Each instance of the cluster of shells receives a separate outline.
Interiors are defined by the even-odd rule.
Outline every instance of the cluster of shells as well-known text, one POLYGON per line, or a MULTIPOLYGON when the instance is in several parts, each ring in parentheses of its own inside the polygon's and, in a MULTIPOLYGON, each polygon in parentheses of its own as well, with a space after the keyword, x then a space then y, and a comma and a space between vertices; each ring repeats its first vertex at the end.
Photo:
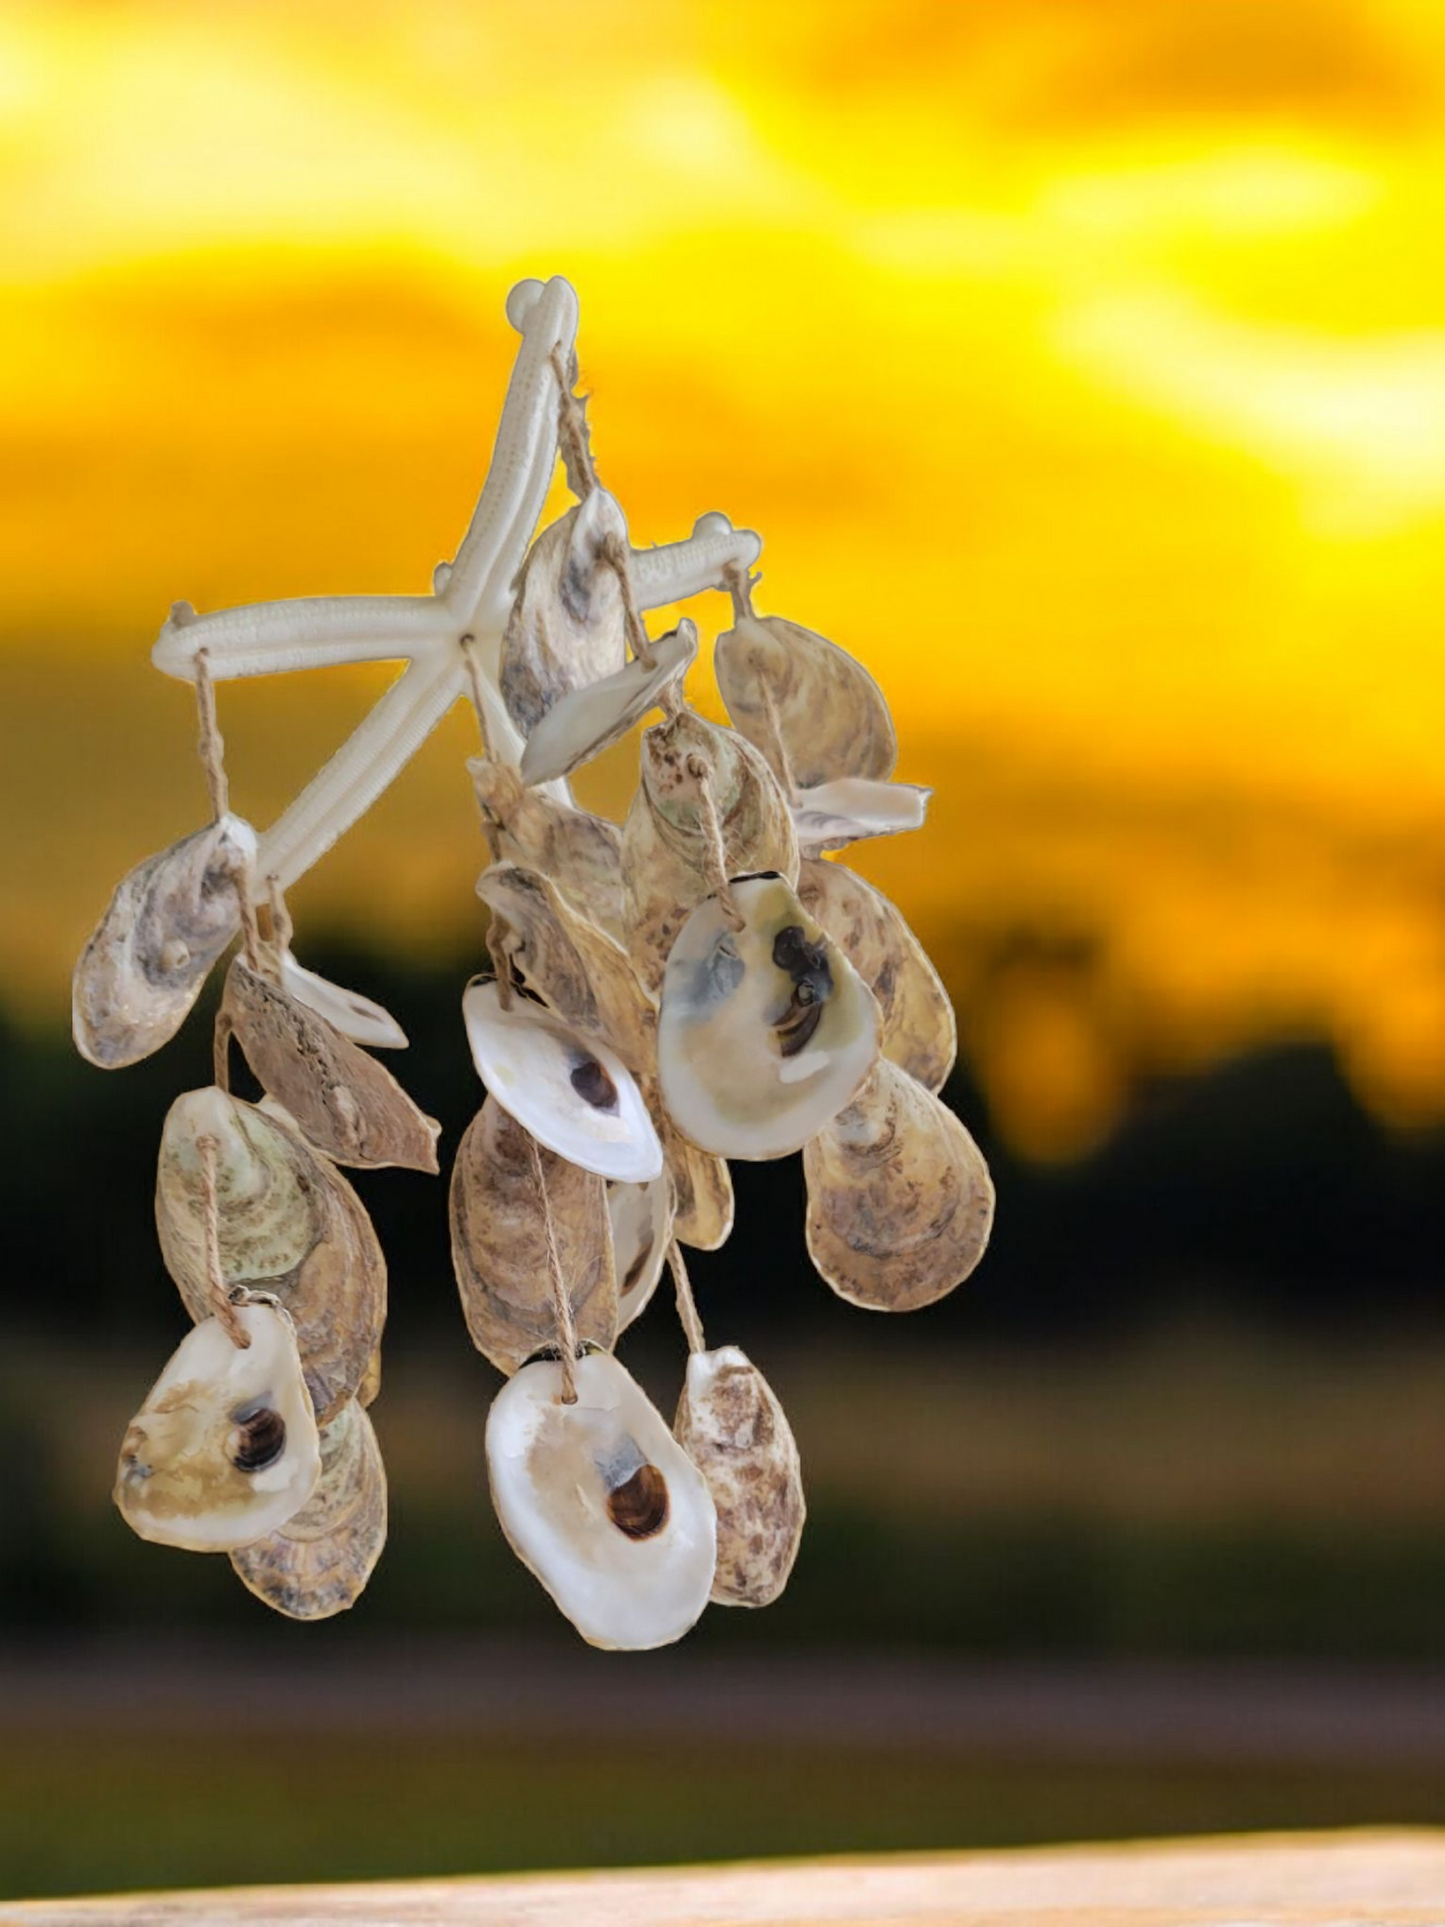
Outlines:
MULTIPOLYGON (((479 879, 490 967, 466 986, 461 1014, 485 1097, 452 1162, 449 1210, 456 1279, 471 1342, 506 1377, 485 1427, 491 1493, 506 1539, 586 1640, 607 1648, 654 1648, 686 1633, 709 1603, 761 1607, 783 1591, 798 1551, 805 1510, 798 1450, 776 1394, 741 1349, 706 1346, 680 1248, 716 1251, 734 1223, 729 1161, 804 1156, 808 1253, 834 1292, 871 1311, 909 1311, 937 1301, 970 1274, 988 1241, 994 1194, 978 1147, 938 1095, 955 1059, 954 1015, 936 973, 898 910, 835 857, 856 841, 920 827, 928 792, 892 780, 898 750, 888 707, 872 677, 837 645, 787 620, 754 613, 746 574, 731 577, 735 621, 715 642, 715 671, 731 728, 689 708, 683 680, 699 649, 693 622, 649 639, 629 595, 623 513, 582 458, 568 468, 579 503, 538 536, 520 575, 501 653, 500 696, 526 745, 517 764, 483 755, 470 764, 491 859, 479 879), (671 1426, 615 1356, 619 1338, 644 1312, 669 1268, 691 1353, 671 1426), (657 709, 640 739, 640 782, 621 826, 575 806, 565 779, 657 709)), ((371 1052, 406 1042, 387 1012, 301 968, 291 953, 284 904, 253 915, 255 835, 245 821, 218 807, 214 822, 143 864, 121 883, 75 972, 74 1032, 82 1053, 107 1069, 139 1060, 173 1035, 236 936, 218 1019, 215 1084, 177 1098, 163 1129, 155 1205, 163 1258, 194 1324, 143 1403, 122 1442, 115 1502, 137 1534, 168 1545, 226 1552, 243 1583, 280 1613, 320 1619, 356 1601, 386 1539, 386 1481, 368 1408, 378 1389, 387 1273, 373 1228, 341 1167, 437 1169, 437 1131, 371 1052), (265 1094, 253 1104, 228 1092, 233 1041, 265 1094)))

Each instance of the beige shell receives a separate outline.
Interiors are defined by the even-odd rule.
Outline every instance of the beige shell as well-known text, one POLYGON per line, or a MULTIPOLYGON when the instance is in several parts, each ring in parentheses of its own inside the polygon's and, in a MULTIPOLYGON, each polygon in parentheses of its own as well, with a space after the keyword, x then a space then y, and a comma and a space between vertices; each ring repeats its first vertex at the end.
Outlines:
POLYGON ((895 782, 875 782, 859 778, 842 778, 811 789, 799 790, 793 798, 792 815, 800 850, 806 857, 839 850, 859 841, 909 832, 923 827, 932 790, 924 786, 895 782))
POLYGON ((613 675, 580 687, 559 698, 530 734, 520 765, 521 777, 530 785, 566 776, 619 740, 651 710, 660 705, 669 686, 685 675, 697 656, 697 626, 685 617, 675 629, 651 642, 651 663, 634 657, 613 675))
POLYGON ((800 902, 838 944, 878 999, 882 1020, 880 1036, 881 1052, 933 1092, 941 1090, 955 1062, 957 1046, 956 1020, 950 1000, 918 940, 893 903, 843 864, 810 857, 801 860, 797 891, 800 902))
POLYGON ((727 1241, 733 1227, 735 1211, 734 1193, 727 1160, 700 1149, 683 1136, 671 1119, 654 1080, 642 1080, 641 1089, 658 1134, 668 1175, 672 1180, 674 1204, 673 1233, 680 1243, 699 1250, 717 1250, 727 1241))
POLYGON ((782 617, 744 617, 716 639, 715 664, 719 688, 734 726, 765 754, 781 782, 789 768, 795 785, 806 788, 842 777, 888 778, 897 761, 897 741, 886 702, 876 682, 863 666, 834 643, 782 617))
POLYGON ((439 1125, 421 1112, 387 1069, 305 1005, 252 969, 238 955, 228 973, 217 1027, 221 1042, 232 1031, 261 1085, 288 1111, 311 1144, 340 1163, 365 1168, 397 1166, 436 1174, 439 1125))
POLYGON ((716 1562, 716 1513, 706 1482, 672 1436, 661 1416, 619 1361, 607 1353, 591 1353, 576 1361, 577 1402, 563 1404, 560 1364, 536 1361, 514 1374, 493 1402, 485 1433, 489 1480, 499 1523, 513 1549, 589 1643, 606 1649, 643 1650, 670 1643, 690 1629, 708 1603, 716 1562))
POLYGON ((288 947, 277 950, 268 944, 267 957, 275 962, 272 973, 285 991, 354 1042, 371 1049, 406 1049, 408 1040, 397 1020, 379 1004, 355 991, 339 986, 302 966, 288 947))
POLYGON ((621 669, 626 657, 624 615, 619 576, 601 557, 607 539, 627 542, 626 520, 613 496, 595 487, 588 497, 542 531, 526 557, 501 645, 500 688, 508 712, 525 738, 554 704, 572 689, 595 682, 621 669))
POLYGON ((480 757, 467 763, 486 822, 494 858, 536 870, 549 877, 572 906, 595 926, 620 941, 626 940, 622 900, 621 831, 616 824, 577 808, 568 807, 523 784, 515 768, 480 757))
POLYGON ((331 1617, 355 1605, 380 1557, 387 1535, 387 1489, 384 1467, 372 1423, 358 1401, 348 1401, 320 1433, 321 1472, 313 1495, 282 1529, 231 1553, 232 1566, 249 1591, 278 1613, 297 1620, 317 1620, 331 1617))
POLYGON ((640 1315, 652 1298, 662 1275, 673 1230, 673 1186, 667 1173, 648 1183, 608 1183, 607 1201, 618 1302, 617 1328, 620 1333, 640 1315))
POLYGON ((759 1607, 772 1603, 783 1592, 797 1556, 806 1512, 798 1449, 780 1403, 762 1374, 735 1345, 691 1354, 673 1429, 679 1442, 707 1481, 717 1512, 717 1565, 711 1597, 718 1604, 759 1607))
POLYGON ((355 1395, 358 1403, 365 1409, 374 1403, 380 1392, 382 1383, 382 1353, 379 1344, 371 1355, 355 1395))
POLYGON ((76 964, 72 993, 72 1021, 75 1044, 85 1059, 102 1068, 118 1068, 140 1061, 173 1037, 193 1005, 210 970, 239 929, 238 883, 256 850, 255 832, 243 820, 228 814, 138 865, 117 887, 106 912, 76 964))
POLYGON ((569 905, 555 885, 538 871, 509 863, 496 863, 483 872, 477 883, 477 893, 504 925, 503 946, 522 985, 571 1028, 611 1048, 633 1074, 650 1067, 655 1051, 655 1009, 624 949, 569 905))
POLYGON ((710 772, 708 783, 721 834, 728 876, 773 871, 795 881, 799 852, 789 807, 763 756, 740 735, 683 710, 678 715, 646 731, 642 739, 642 782, 623 828, 624 902, 629 950, 646 990, 656 993, 674 940, 688 914, 715 886, 698 763, 710 772))
POLYGON ((296 1514, 315 1491, 320 1469, 319 1438, 290 1320, 279 1307, 260 1301, 237 1306, 236 1315, 250 1342, 239 1347, 217 1317, 198 1323, 177 1349, 128 1428, 121 1447, 114 1500, 127 1522, 141 1538, 190 1551, 231 1551, 277 1529, 296 1514))
POLYGON ((878 1053, 879 1006, 846 957, 805 910, 783 879, 767 875, 743 878, 731 885, 731 899, 744 923, 733 930, 718 899, 707 899, 688 916, 668 959, 658 1020, 658 1078, 663 1101, 677 1127, 695 1144, 720 1156, 756 1160, 783 1156, 799 1149, 857 1093, 878 1053))
POLYGON ((906 1312, 935 1302, 967 1278, 983 1256, 992 1225, 995 1195, 984 1158, 966 1129, 942 1102, 891 1062, 883 1058, 857 1097, 803 1150, 807 1198, 806 1234, 809 1252, 819 1272, 840 1296, 868 1309, 906 1312))
POLYGON ((184 1094, 173 1103, 163 1129, 156 1186, 156 1218, 162 1256, 193 1319, 210 1316, 206 1243, 202 1139, 211 1138, 215 1148, 218 1245, 225 1283, 274 1294, 293 1321, 310 1395, 323 1423, 362 1386, 379 1342, 386 1312, 386 1266, 370 1220, 347 1181, 281 1120, 212 1086, 184 1094))
MULTIPOLYGON (((450 1214, 453 1262, 467 1327, 475 1347, 504 1373, 513 1373, 537 1350, 557 1344, 543 1198, 534 1179, 527 1133, 494 1098, 489 1096, 461 1139, 450 1184, 450 1214)), ((537 1145, 559 1258, 579 1338, 610 1350, 618 1330, 618 1301, 605 1180, 537 1145)))

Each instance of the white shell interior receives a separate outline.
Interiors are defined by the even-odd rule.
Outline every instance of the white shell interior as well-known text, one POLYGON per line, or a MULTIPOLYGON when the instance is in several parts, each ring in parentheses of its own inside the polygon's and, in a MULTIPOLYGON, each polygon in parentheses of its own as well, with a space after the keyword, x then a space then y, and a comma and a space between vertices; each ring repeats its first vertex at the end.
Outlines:
POLYGON ((621 670, 571 692, 557 701, 531 732, 519 766, 522 779, 530 785, 566 775, 616 740, 658 703, 667 684, 686 671, 697 655, 697 626, 685 617, 675 629, 652 643, 653 666, 632 657, 621 670))
POLYGON ((933 790, 912 784, 845 778, 798 792, 791 808, 801 854, 809 857, 844 847, 857 841, 921 829, 933 790))
POLYGON ((637 1318, 652 1298, 664 1269, 671 1226, 670 1187, 666 1174, 646 1184, 610 1183, 607 1198, 613 1240, 615 1269, 619 1294, 618 1333, 637 1318))
POLYGON ((406 1048, 408 1040, 400 1024, 380 1005, 358 993, 337 985, 302 966, 288 948, 280 954, 281 986, 299 1002, 326 1020, 345 1036, 362 1045, 372 1048, 406 1048))

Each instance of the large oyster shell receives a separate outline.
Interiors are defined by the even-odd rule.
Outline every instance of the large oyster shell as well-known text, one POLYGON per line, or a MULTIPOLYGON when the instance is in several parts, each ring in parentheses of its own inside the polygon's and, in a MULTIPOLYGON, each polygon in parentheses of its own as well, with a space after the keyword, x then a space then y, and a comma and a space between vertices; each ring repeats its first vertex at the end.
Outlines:
POLYGON ((546 1224, 548 1210, 578 1338, 610 1350, 618 1331, 618 1293, 604 1180, 539 1145, 537 1149, 545 1185, 545 1202, 533 1172, 528 1132, 490 1095, 462 1137, 452 1174, 449 1203, 453 1262, 467 1328, 476 1348, 504 1373, 514 1373, 536 1350, 559 1342, 552 1292, 546 1224))
POLYGON ((320 1469, 318 1433, 290 1322, 283 1311, 267 1303, 253 1303, 236 1307, 250 1344, 239 1348, 216 1317, 198 1324, 180 1344, 128 1428, 120 1454, 114 1500, 130 1527, 144 1539, 189 1550, 233 1550, 281 1527, 301 1509, 316 1486, 320 1469))
POLYGON ((765 754, 781 782, 789 770, 796 785, 807 788, 843 777, 887 779, 897 763, 897 741, 886 702, 876 682, 863 666, 834 643, 782 617, 743 616, 716 640, 715 662, 719 688, 734 726, 765 754), (764 691, 769 695, 786 759, 779 753, 764 691))
POLYGON ((486 1445, 491 1490, 499 1521, 514 1550, 588 1642, 603 1648, 641 1650, 672 1643, 690 1629, 706 1605, 713 1580, 716 1552, 714 1504, 704 1479, 673 1438, 665 1422, 621 1364, 608 1353, 592 1353, 576 1362, 577 1403, 560 1403, 561 1367, 550 1361, 532 1362, 510 1379, 494 1401, 487 1424, 486 1445))
POLYGON ((78 960, 73 979, 72 1017, 74 1041, 81 1054, 100 1068, 119 1068, 142 1060, 173 1036, 192 1007, 210 970, 240 928, 238 886, 258 847, 254 830, 245 821, 229 813, 140 864, 118 885, 105 914, 78 960))
POLYGON ((619 941, 626 941, 622 903, 621 832, 618 826, 594 814, 553 801, 544 792, 525 786, 515 768, 479 757, 468 763, 495 857, 541 872, 548 877, 581 915, 619 941))
POLYGON ((162 1255, 193 1320, 210 1316, 202 1140, 209 1138, 215 1146, 217 1238, 222 1275, 227 1285, 262 1290, 279 1300, 293 1321, 308 1388, 320 1420, 327 1421, 362 1385, 381 1336, 386 1310, 386 1266, 369 1217, 345 1179, 282 1120, 213 1086, 183 1094, 171 1106, 163 1130, 157 1172, 156 1217, 162 1255))
POLYGON ((956 1059, 957 1033, 953 1007, 924 950, 894 904, 844 865, 809 856, 800 863, 798 900, 841 947, 879 1002, 881 1016, 880 1051, 930 1090, 937 1093, 945 1083, 956 1059))
POLYGON ((658 1135, 674 1197, 674 1236, 689 1247, 708 1251, 720 1248, 731 1234, 735 1212, 734 1192, 727 1161, 692 1144, 678 1129, 669 1114, 654 1079, 642 1081, 641 1088, 658 1135))
POLYGON ((880 1059, 863 1089, 803 1151, 807 1196, 806 1237, 815 1267, 839 1295, 867 1309, 910 1311, 938 1300, 968 1277, 983 1255, 992 1225, 995 1195, 984 1158, 966 1129, 941 1101, 887 1059, 880 1059))
POLYGON ((735 881, 730 892, 745 925, 734 932, 715 898, 693 910, 678 936, 666 968, 658 1024, 658 1075, 663 1100, 677 1127, 698 1146, 721 1156, 762 1160, 797 1151, 855 1095, 878 1053, 878 1004, 846 958, 779 876, 757 876, 735 881))
POLYGON ((642 1183, 660 1175, 663 1167, 662 1147, 637 1085, 621 1060, 605 1046, 572 1030, 543 1006, 514 994, 510 1010, 503 1007, 496 981, 479 978, 469 984, 463 996, 463 1016, 475 1067, 485 1087, 539 1142, 569 1161, 607 1178, 642 1183))
POLYGON ((719 826, 728 876, 774 870, 793 882, 797 876, 798 846, 788 805, 763 756, 741 736, 684 710, 642 736, 642 781, 623 828, 623 879, 628 948, 645 988, 655 994, 675 938, 688 914, 716 885, 699 766, 710 771, 706 783, 719 826))
POLYGON ((318 1620, 333 1616, 355 1605, 380 1557, 387 1534, 387 1488, 384 1468, 372 1423, 359 1402, 349 1400, 320 1432, 321 1472, 312 1496, 284 1527, 230 1554, 232 1566, 247 1588, 275 1611, 297 1620, 318 1620))
POLYGON ((366 1168, 398 1166, 436 1174, 439 1125, 419 1110, 388 1070, 323 1018, 236 957, 228 971, 220 1021, 233 1032, 259 1082, 292 1117, 306 1138, 317 1148, 340 1163, 366 1168))
POLYGON ((673 1229, 672 1182, 666 1173, 647 1184, 608 1184, 607 1201, 618 1298, 617 1328, 620 1333, 640 1315, 652 1298, 662 1274, 673 1229))
POLYGON ((717 1565, 711 1596, 715 1603, 755 1607, 768 1605, 782 1593, 796 1559, 806 1512, 798 1449, 778 1399, 763 1376, 738 1347, 728 1346, 691 1354, 674 1426, 676 1438, 706 1479, 717 1509, 717 1565))
POLYGON ((635 1074, 649 1066, 654 1054, 655 1009, 627 955, 620 945, 571 907, 551 880, 534 870, 510 863, 495 863, 482 873, 476 886, 478 895, 506 926, 504 944, 518 980, 571 1028, 611 1048, 635 1074))
POLYGON ((596 682, 622 668, 625 658, 625 621, 619 577, 602 555, 608 539, 627 542, 626 520, 616 500, 605 490, 595 487, 587 498, 542 531, 526 557, 501 647, 500 688, 508 713, 524 737, 531 734, 548 710, 571 689, 596 682))
POLYGON ((520 765, 522 779, 530 785, 565 776, 609 747, 661 702, 668 685, 686 674, 698 651, 696 624, 684 618, 675 629, 651 643, 652 664, 630 658, 620 670, 598 682, 580 687, 559 698, 530 734, 520 765))

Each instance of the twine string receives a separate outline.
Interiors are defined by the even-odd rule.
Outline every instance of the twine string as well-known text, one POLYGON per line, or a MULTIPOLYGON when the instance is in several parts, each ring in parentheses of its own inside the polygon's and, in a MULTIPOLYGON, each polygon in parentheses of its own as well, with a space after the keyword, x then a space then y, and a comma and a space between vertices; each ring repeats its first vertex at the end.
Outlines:
POLYGON ((240 1349, 249 1348, 252 1340, 239 1316, 238 1308, 226 1283, 221 1262, 219 1239, 219 1209, 217 1189, 217 1167, 218 1147, 215 1138, 207 1134, 197 1140, 202 1162, 203 1222, 207 1287, 213 1310, 233 1344, 240 1349))
POLYGON ((798 792, 794 774, 771 682, 764 668, 754 656, 750 662, 757 677, 774 754, 773 767, 789 805, 796 801, 798 792))
POLYGON ((294 926, 278 876, 272 874, 266 877, 271 926, 271 941, 277 954, 278 966, 281 955, 290 949, 294 926))
POLYGON ((702 819, 709 884, 713 894, 717 897, 725 919, 734 930, 743 929, 746 919, 738 909, 731 892, 723 834, 712 790, 713 768, 705 758, 694 751, 686 760, 687 773, 699 784, 699 812, 702 819))
POLYGON ((492 962, 498 988, 499 1002, 503 1011, 511 1011, 515 994, 512 956, 506 944, 506 927, 494 909, 490 914, 485 939, 489 956, 492 962))
POLYGON ((735 622, 754 617, 751 591, 755 581, 746 568, 734 562, 724 570, 723 582, 732 599, 735 622))
POLYGON ((618 579, 627 637, 634 657, 648 669, 656 667, 656 659, 636 601, 631 571, 631 550, 625 538, 613 532, 605 537, 600 550, 601 560, 612 568, 618 579))
POLYGON ((545 1177, 537 1141, 525 1130, 532 1175, 540 1200, 547 1251, 549 1274, 560 1357, 562 1381, 559 1402, 568 1405, 577 1404, 576 1367, 577 1339, 572 1307, 564 1276, 545 1177))
POLYGON ((585 401, 575 393, 559 348, 553 347, 550 361, 559 386, 559 445, 569 487, 580 502, 586 500, 598 484, 590 446, 585 401))
MULTIPOLYGON (((229 811, 229 785, 224 763, 224 740, 219 730, 213 681, 208 650, 199 648, 194 658, 194 678, 199 724, 199 751, 206 777, 210 803, 214 819, 218 821, 229 811)), ((235 883, 245 956, 250 967, 257 968, 259 952, 259 932, 252 890, 252 865, 246 861, 237 870, 235 883)))
POLYGON ((691 1353, 699 1353, 706 1349, 703 1326, 695 1302, 687 1269, 678 1240, 674 1236, 670 1242, 667 1255, 674 1283, 678 1314, 691 1353))

